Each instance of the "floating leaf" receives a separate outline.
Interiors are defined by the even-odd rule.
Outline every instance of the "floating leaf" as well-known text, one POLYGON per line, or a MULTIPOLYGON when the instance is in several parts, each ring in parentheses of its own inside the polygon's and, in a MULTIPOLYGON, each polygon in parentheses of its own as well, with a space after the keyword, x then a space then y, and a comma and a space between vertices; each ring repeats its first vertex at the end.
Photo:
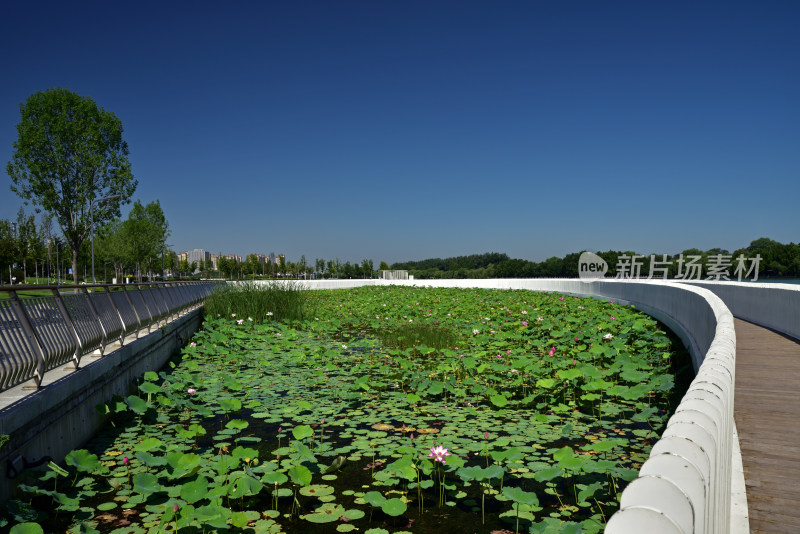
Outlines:
POLYGON ((292 429, 292 433, 295 439, 300 440, 313 436, 314 432, 312 428, 308 425, 298 425, 292 429))
POLYGON ((385 500, 381 505, 382 511, 388 515, 393 516, 397 516, 401 515, 406 512, 407 507, 406 503, 402 500, 398 498, 393 498, 385 500))
POLYGON ((10 534, 43 534, 43 530, 41 526, 37 523, 31 522, 25 522, 13 526, 10 530, 10 534))

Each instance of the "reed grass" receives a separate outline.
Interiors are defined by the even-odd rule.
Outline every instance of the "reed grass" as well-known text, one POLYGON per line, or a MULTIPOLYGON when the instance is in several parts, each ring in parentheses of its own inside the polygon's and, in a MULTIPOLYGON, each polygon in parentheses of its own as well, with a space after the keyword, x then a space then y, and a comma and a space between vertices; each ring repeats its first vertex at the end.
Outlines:
POLYGON ((293 321, 301 321, 313 315, 312 306, 301 284, 290 281, 272 281, 268 283, 245 282, 234 284, 226 284, 214 290, 205 300, 205 314, 209 317, 231 317, 234 313, 237 318, 246 319, 251 318, 254 322, 261 323, 272 321, 288 322, 293 321))

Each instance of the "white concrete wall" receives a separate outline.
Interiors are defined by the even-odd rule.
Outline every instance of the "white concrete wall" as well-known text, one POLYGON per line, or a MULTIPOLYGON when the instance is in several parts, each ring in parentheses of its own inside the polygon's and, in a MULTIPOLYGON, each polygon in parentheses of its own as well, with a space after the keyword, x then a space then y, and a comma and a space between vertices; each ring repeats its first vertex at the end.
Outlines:
MULTIPOLYGON (((707 289, 662 281, 623 281, 613 280, 583 281, 575 279, 511 279, 469 280, 420 280, 398 281, 360 280, 303 282, 308 289, 329 289, 362 285, 406 285, 440 287, 469 287, 555 291, 577 295, 588 295, 631 304, 663 321, 681 336, 690 349, 697 375, 638 476, 622 494, 620 511, 610 517, 606 533, 731 533, 731 493, 733 452, 738 451, 733 414, 736 343, 732 314, 720 298, 707 289)), ((762 298, 754 293, 753 300, 762 298)), ((741 472, 741 462, 735 469, 741 472)), ((740 528, 743 518, 737 518, 740 528)))
POLYGON ((721 299, 736 317, 758 324, 783 333, 800 340, 800 285, 786 284, 735 282, 719 282, 703 281, 690 283, 694 286, 702 287, 711 291, 721 299))

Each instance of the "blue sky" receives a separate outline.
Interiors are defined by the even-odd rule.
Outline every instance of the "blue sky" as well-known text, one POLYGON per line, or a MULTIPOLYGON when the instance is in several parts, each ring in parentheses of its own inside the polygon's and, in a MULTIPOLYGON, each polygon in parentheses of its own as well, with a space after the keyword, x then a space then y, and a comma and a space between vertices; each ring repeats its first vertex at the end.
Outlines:
POLYGON ((135 197, 146 203, 158 198, 171 224, 173 249, 204 248, 216 253, 282 252, 289 258, 400 261, 496 251, 535 261, 576 251, 614 249, 672 253, 688 248, 738 248, 763 235, 784 242, 800 241, 800 2, 559 2, 551 1, 365 2, 5 2, 0 9, 0 218, 13 218, 22 201, 10 191, 5 166, 11 157, 21 103, 33 92, 61 86, 90 97, 122 120, 138 187, 135 197))

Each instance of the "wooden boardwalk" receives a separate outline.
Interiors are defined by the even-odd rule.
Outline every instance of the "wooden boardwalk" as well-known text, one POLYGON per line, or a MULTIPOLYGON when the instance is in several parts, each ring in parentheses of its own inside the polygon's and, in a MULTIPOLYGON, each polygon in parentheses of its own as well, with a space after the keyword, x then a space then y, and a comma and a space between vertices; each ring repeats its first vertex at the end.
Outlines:
POLYGON ((800 342, 743 320, 735 319, 737 350, 734 413, 741 446, 751 529, 751 533, 800 533, 800 342))

